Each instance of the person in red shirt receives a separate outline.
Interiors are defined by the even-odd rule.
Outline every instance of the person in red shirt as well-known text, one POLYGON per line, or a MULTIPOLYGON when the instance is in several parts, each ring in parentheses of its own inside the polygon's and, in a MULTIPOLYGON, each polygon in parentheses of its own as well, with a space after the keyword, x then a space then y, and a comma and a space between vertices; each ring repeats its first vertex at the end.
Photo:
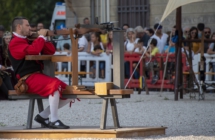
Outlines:
POLYGON ((59 120, 58 115, 58 109, 62 107, 71 101, 70 99, 62 100, 60 99, 63 89, 65 89, 67 85, 58 79, 56 78, 50 77, 40 72, 43 70, 43 64, 41 61, 29 60, 25 60, 25 55, 35 55, 44 54, 51 55, 55 53, 55 47, 50 42, 46 42, 46 38, 47 30, 42 28, 38 33, 39 37, 29 44, 29 42, 26 37, 31 34, 30 30, 30 26, 28 20, 22 17, 15 17, 12 22, 12 27, 13 35, 11 40, 9 44, 9 55, 16 77, 18 80, 26 75, 31 74, 25 81, 28 86, 28 90, 27 93, 34 93, 44 97, 48 97, 49 102, 49 106, 43 111, 37 115, 34 119, 37 122, 49 128, 62 129, 67 129, 70 127, 65 125, 59 120), (50 114, 50 119, 49 117, 50 114))

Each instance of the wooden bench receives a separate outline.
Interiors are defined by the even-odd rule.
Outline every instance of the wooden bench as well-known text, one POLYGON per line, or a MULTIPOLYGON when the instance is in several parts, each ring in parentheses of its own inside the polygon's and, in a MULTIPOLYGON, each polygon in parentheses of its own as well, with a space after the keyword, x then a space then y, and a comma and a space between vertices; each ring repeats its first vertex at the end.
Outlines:
MULTIPOLYGON (((118 89, 112 89, 108 91, 108 95, 96 95, 94 90, 88 90, 84 91, 72 90, 71 86, 68 86, 66 90, 64 90, 62 95, 64 99, 65 98, 74 99, 80 98, 78 99, 102 99, 103 101, 101 114, 100 125, 100 129, 106 129, 106 125, 107 115, 108 103, 110 99, 112 114, 114 125, 115 128, 120 128, 119 120, 118 115, 116 103, 115 99, 117 99, 130 98, 130 94, 134 93, 133 92, 133 90, 129 89, 122 89, 116 90, 118 89)), ((15 100, 29 99, 29 103, 27 119, 27 124, 26 129, 31 129, 32 127, 33 115, 34 113, 35 99, 37 102, 39 112, 42 112, 44 109, 42 99, 47 99, 45 98, 35 94, 28 93, 20 95, 17 95, 15 91, 16 90, 10 90, 9 93, 9 99, 17 99, 15 100)))

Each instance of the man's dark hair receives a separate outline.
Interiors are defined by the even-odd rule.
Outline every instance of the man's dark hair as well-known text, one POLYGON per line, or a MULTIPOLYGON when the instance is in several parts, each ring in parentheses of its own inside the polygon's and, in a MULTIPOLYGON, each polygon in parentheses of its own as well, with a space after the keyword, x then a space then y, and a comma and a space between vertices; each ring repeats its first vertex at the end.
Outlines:
POLYGON ((147 30, 150 34, 154 35, 154 30, 151 28, 147 29, 147 30))
POLYGON ((18 24, 22 25, 23 23, 23 19, 24 19, 28 20, 24 17, 15 17, 12 22, 12 31, 16 31, 16 27, 18 24))
POLYGON ((34 28, 38 26, 34 23, 31 23, 30 26, 32 28, 34 28))
POLYGON ((70 49, 70 45, 67 43, 66 42, 63 46, 63 48, 69 50, 70 49))
POLYGON ((154 38, 153 37, 150 44, 154 45, 152 46, 157 46, 157 40, 154 38))
POLYGON ((5 30, 3 25, 0 25, 0 31, 3 31, 4 33, 5 30))

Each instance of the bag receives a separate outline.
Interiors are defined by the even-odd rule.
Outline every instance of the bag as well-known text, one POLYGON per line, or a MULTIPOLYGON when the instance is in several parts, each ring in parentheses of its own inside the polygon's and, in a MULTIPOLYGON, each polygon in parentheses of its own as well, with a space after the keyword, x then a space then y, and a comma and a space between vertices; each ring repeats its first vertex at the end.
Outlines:
POLYGON ((26 93, 28 89, 28 85, 26 84, 25 79, 20 79, 16 85, 15 84, 14 88, 16 91, 16 92, 18 95, 26 93))

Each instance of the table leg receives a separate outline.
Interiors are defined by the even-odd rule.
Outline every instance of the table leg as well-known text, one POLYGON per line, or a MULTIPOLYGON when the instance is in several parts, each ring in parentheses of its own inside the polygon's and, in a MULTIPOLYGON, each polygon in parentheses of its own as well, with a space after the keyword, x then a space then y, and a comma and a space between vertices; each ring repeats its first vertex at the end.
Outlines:
MULTIPOLYGON (((44 109, 42 99, 37 99, 37 102, 39 113, 43 111, 44 109)), ((45 126, 41 125, 42 128, 45 128, 45 126)))
POLYGON ((103 99, 102 109, 101 118, 100 125, 100 129, 106 129, 106 125, 107 115, 108 103, 108 99, 103 99))
POLYGON ((28 113, 27 124, 26 129, 31 129, 32 127, 32 122, 34 110, 35 99, 30 99, 29 104, 28 113))
POLYGON ((110 99, 112 114, 114 123, 114 127, 116 128, 120 128, 120 126, 118 116, 117 108, 116 104, 116 100, 114 99, 110 99))

